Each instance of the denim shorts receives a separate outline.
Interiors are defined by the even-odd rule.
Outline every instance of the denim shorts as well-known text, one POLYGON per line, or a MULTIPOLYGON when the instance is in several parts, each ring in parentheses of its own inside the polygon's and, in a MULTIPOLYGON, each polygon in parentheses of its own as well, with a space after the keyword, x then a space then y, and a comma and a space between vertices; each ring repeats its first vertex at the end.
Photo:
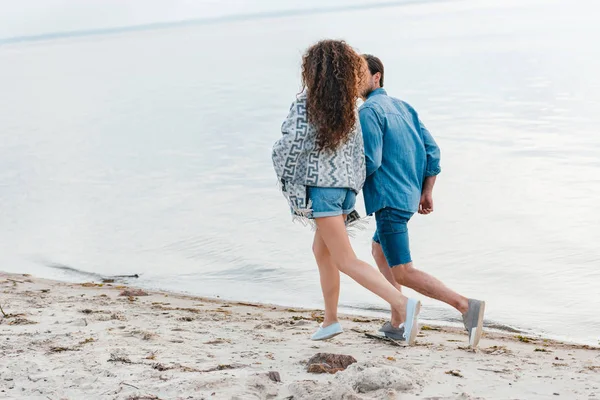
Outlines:
POLYGON ((319 218, 350 214, 355 208, 356 194, 352 189, 340 188, 308 187, 308 198, 312 203, 312 218, 319 218))
POLYGON ((385 208, 375 213, 377 229, 374 235, 373 240, 381 245, 388 264, 391 267, 412 262, 410 251, 408 231, 407 224, 414 213, 391 208, 385 208))

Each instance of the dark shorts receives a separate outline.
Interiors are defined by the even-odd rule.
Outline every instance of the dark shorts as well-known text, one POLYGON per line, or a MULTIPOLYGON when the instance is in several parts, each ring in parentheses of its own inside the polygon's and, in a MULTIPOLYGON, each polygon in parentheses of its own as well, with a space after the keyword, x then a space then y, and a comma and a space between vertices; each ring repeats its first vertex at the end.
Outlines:
POLYGON ((377 229, 374 235, 373 240, 381 245, 383 252, 390 267, 410 263, 412 260, 410 252, 408 231, 407 224, 414 213, 390 208, 385 208, 375 213, 377 229))

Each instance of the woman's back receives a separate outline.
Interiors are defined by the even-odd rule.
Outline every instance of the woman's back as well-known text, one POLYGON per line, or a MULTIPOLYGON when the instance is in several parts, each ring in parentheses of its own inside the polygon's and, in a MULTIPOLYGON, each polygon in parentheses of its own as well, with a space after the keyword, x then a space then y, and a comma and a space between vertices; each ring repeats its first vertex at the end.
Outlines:
POLYGON ((282 126, 282 138, 275 144, 273 162, 278 164, 282 172, 281 177, 288 181, 308 186, 340 188, 348 188, 358 192, 362 188, 365 178, 365 165, 363 139, 359 123, 357 122, 345 141, 341 143, 334 149, 320 149, 317 142, 317 131, 314 125, 308 122, 307 105, 307 94, 304 92, 299 95, 291 107, 288 115, 282 126))

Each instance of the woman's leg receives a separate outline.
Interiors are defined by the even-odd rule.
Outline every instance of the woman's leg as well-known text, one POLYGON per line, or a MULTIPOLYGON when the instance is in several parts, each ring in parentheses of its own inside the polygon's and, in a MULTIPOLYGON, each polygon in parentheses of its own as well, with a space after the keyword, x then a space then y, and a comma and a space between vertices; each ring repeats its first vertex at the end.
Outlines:
POLYGON ((391 322, 396 327, 406 319, 406 306, 407 298, 400 293, 377 271, 368 264, 358 259, 355 254, 351 246, 344 221, 342 216, 324 217, 315 219, 320 236, 323 240, 329 252, 333 264, 337 266, 339 270, 349 276, 364 287, 371 291, 389 303, 394 311, 396 316, 391 322))
POLYGON ((324 300, 325 314, 322 327, 326 327, 338 322, 337 313, 340 289, 340 277, 339 270, 333 262, 331 256, 319 231, 316 230, 313 245, 313 251, 319 270, 321 286, 324 300))

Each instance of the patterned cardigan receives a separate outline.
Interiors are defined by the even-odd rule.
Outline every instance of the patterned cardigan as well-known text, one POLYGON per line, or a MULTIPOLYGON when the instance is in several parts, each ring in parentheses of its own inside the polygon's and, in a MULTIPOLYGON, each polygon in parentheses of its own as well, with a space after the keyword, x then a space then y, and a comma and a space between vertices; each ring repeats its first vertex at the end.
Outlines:
MULTIPOLYGON (((357 123, 349 140, 334 151, 316 149, 316 130, 308 121, 306 105, 306 92, 300 94, 291 107, 288 115, 282 126, 282 136, 274 145, 272 155, 274 167, 281 189, 291 208, 295 219, 305 222, 312 218, 311 204, 307 196, 307 186, 339 188, 348 188, 353 190, 357 193, 361 190, 366 177, 363 139, 357 115, 357 123)), ((354 222, 361 217, 354 211, 348 218, 348 222, 354 222)))

